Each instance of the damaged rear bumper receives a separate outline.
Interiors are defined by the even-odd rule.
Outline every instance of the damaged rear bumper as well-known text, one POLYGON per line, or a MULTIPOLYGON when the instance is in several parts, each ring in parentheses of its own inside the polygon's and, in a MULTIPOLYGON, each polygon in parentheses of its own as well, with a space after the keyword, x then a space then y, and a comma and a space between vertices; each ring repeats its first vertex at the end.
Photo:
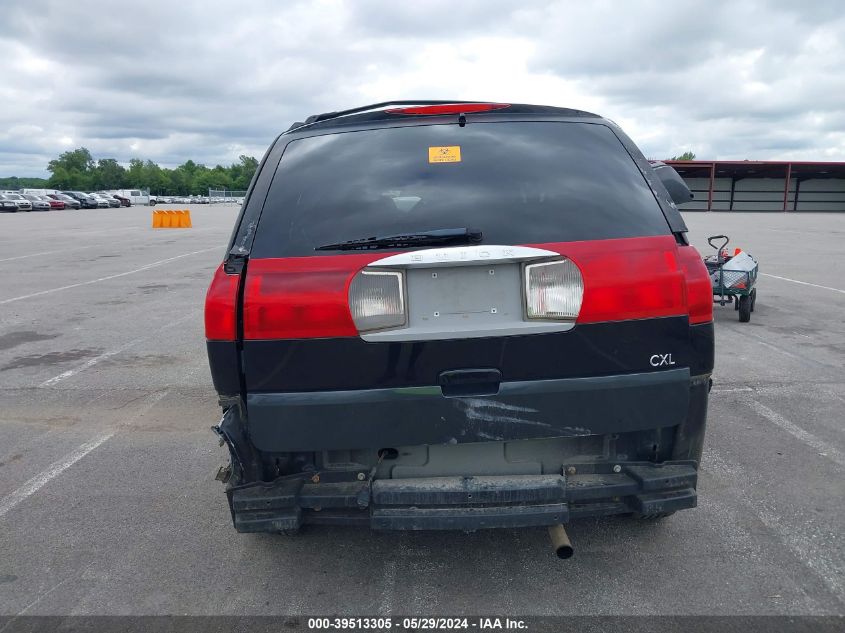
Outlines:
POLYGON ((486 395, 448 395, 443 386, 285 393, 250 393, 246 398, 251 443, 260 451, 279 452, 351 449, 478 442, 500 440, 597 435, 645 430, 680 425, 686 418, 690 401, 691 376, 688 367, 651 372, 579 378, 497 382, 486 395))
POLYGON ((385 530, 413 530, 509 528, 550 525, 567 522, 574 518, 633 513, 649 515, 696 507, 697 470, 694 461, 661 463, 639 462, 617 465, 593 464, 579 465, 576 474, 413 478, 356 481, 353 473, 332 473, 289 476, 270 482, 259 482, 230 487, 227 492, 235 528, 240 532, 275 532, 298 529, 302 524, 357 524, 385 530))

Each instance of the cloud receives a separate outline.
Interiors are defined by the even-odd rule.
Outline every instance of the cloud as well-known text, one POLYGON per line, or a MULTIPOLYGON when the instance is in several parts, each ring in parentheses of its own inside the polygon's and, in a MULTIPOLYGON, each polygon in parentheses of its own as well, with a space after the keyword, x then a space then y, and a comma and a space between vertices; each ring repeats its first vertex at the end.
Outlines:
POLYGON ((650 157, 663 157, 691 149, 703 158, 805 159, 845 160, 845 15, 838 0, 803 5, 783 0, 731 2, 599 1, 589 3, 431 0, 414 4, 386 0, 274 2, 270 0, 230 2, 153 0, 117 5, 103 0, 5 0, 0 30, 0 99, 0 175, 44 175, 47 162, 73 144, 87 146, 96 157, 149 158, 170 167, 189 159, 210 164, 234 162, 240 152, 259 156, 278 133, 310 114, 394 98, 486 99, 559 105, 595 111, 619 122, 650 157))

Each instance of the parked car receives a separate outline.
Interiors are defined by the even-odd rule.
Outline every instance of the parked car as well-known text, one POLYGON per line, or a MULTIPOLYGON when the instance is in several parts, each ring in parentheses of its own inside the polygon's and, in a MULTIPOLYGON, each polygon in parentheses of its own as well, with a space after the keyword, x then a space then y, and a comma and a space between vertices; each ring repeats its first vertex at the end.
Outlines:
POLYGON ((687 228, 665 186, 635 144, 610 120, 574 109, 486 103, 399 102, 313 116, 279 136, 268 151, 239 214, 225 258, 213 276, 204 308, 210 370, 224 413, 216 431, 228 447, 230 461, 217 475, 225 484, 235 530, 242 532, 293 532, 304 523, 365 523, 376 529, 473 529, 546 525, 561 533, 561 525, 576 517, 629 514, 652 519, 695 506, 714 350, 711 286, 702 258, 686 239, 687 228))
POLYGON ((110 208, 112 205, 109 199, 94 193, 88 195, 90 195, 97 203, 97 208, 110 208))
POLYGON ((51 205, 47 202, 43 200, 39 196, 32 194, 24 194, 23 197, 27 199, 32 205, 32 210, 37 211, 51 211, 51 205))
POLYGON ((62 194, 67 195, 75 199, 80 203, 82 207, 87 209, 98 208, 99 205, 97 200, 89 194, 78 191, 63 191, 62 194))
POLYGON ((39 200, 48 203, 50 206, 51 210, 64 210, 66 207, 66 203, 63 201, 55 199, 47 195, 38 195, 39 200))
POLYGON ((132 204, 129 198, 122 196, 118 194, 112 194, 112 198, 116 199, 118 201, 120 206, 127 207, 131 207, 132 204))
POLYGON ((3 194, 6 199, 12 201, 16 203, 19 211, 32 211, 33 207, 32 202, 30 201, 20 194, 12 192, 7 192, 3 194))
POLYGON ((104 200, 109 208, 116 208, 121 206, 120 201, 114 198, 109 194, 101 193, 92 193, 91 195, 95 196, 100 200, 104 200))
POLYGON ((47 197, 51 198, 55 200, 60 201, 65 203, 66 208, 71 208, 77 210, 81 208, 80 202, 74 198, 70 196, 61 193, 59 194, 47 194, 47 197))
POLYGON ((95 192, 94 195, 104 199, 108 202, 110 208, 117 208, 123 206, 120 200, 116 198, 113 193, 107 192, 102 192, 95 192))
POLYGON ((19 210, 18 205, 15 201, 6 198, 4 194, 0 194, 0 212, 16 212, 19 210))

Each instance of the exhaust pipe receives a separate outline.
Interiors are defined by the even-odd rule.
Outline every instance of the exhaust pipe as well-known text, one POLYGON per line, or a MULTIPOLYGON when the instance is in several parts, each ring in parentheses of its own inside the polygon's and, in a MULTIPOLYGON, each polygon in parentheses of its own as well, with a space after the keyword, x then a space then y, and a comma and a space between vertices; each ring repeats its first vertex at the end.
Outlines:
POLYGON ((557 556, 561 559, 567 559, 573 556, 574 551, 568 536, 562 524, 556 524, 548 527, 548 529, 553 548, 557 556))

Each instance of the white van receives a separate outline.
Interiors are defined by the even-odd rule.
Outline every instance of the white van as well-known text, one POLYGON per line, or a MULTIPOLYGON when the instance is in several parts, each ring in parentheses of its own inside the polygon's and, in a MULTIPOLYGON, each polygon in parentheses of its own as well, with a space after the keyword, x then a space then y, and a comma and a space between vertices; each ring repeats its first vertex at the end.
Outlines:
POLYGON ((133 189, 126 189, 122 190, 110 190, 106 193, 115 194, 128 198, 133 205, 149 205, 150 201, 149 190, 133 189))
POLYGON ((22 194, 36 195, 43 196, 49 194, 56 194, 61 192, 59 190, 51 189, 44 189, 26 188, 20 190, 21 195, 22 194))

